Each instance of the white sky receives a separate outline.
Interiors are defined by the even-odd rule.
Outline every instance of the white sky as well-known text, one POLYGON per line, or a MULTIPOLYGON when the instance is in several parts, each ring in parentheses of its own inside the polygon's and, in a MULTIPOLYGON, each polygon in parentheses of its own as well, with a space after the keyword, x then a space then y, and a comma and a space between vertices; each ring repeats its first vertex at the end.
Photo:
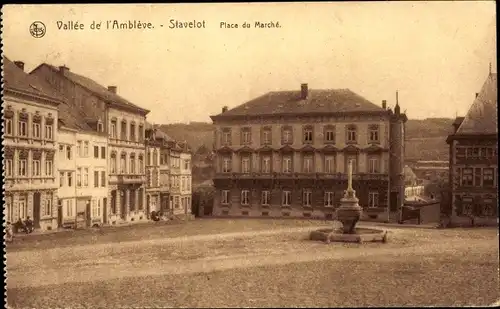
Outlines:
POLYGON ((11 59, 24 61, 29 71, 43 61, 57 66, 64 64, 75 72, 89 77, 104 85, 117 85, 119 94, 136 104, 151 110, 148 119, 156 123, 210 121, 209 116, 220 112, 223 105, 234 107, 268 91, 300 89, 300 83, 309 83, 309 88, 349 88, 377 104, 386 98, 391 107, 395 102, 395 91, 399 90, 400 104, 410 118, 445 117, 465 114, 487 76, 489 62, 493 62, 493 71, 496 72, 496 32, 495 5, 494 1, 474 2, 444 2, 281 3, 227 4, 88 5, 8 5, 3 7, 3 39, 5 55, 11 59), (92 20, 103 21, 115 19, 149 21, 157 27, 152 30, 88 30, 92 20), (279 21, 282 27, 278 29, 219 29, 220 21, 235 23, 259 21, 279 21), (171 29, 167 28, 169 19, 206 21, 206 29, 171 29), (59 31, 56 25, 57 20, 77 21, 86 25, 83 31, 59 31), (30 35, 29 26, 36 19, 47 25, 47 34, 38 40, 30 35))

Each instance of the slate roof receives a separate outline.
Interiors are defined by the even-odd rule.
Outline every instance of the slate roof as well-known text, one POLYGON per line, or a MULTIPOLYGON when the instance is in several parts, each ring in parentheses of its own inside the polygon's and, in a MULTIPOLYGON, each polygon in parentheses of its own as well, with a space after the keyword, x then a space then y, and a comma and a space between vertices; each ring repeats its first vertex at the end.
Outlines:
POLYGON ((81 131, 91 131, 96 133, 96 130, 92 129, 89 125, 84 119, 85 116, 81 109, 77 107, 71 106, 65 103, 63 103, 58 106, 58 118, 61 124, 65 127, 81 131))
POLYGON ((166 141, 174 141, 174 139, 172 138, 167 134, 163 131, 161 130, 161 126, 159 125, 155 125, 147 121, 146 120, 145 128, 148 129, 156 129, 156 137, 162 138, 166 141))
POLYGON ((475 99, 467 114, 462 122, 455 135, 467 135, 496 134, 498 133, 497 122, 497 73, 490 73, 490 74, 483 85, 479 94, 475 99))
POLYGON ((372 112, 380 112, 385 111, 382 107, 377 105, 348 89, 335 89, 321 90, 309 89, 307 99, 301 99, 301 91, 276 91, 267 93, 250 101, 218 115, 214 117, 229 116, 248 116, 269 115, 292 114, 317 113, 372 112))
MULTIPOLYGON (((110 101, 120 106, 137 109, 142 111, 149 114, 149 110, 145 109, 134 104, 125 99, 117 94, 110 92, 107 88, 103 86, 91 79, 87 77, 80 75, 69 70, 63 75, 68 79, 73 82, 92 92, 92 93, 106 101, 110 101)), ((45 63, 40 65, 45 65, 55 72, 59 73, 59 68, 55 66, 45 63)))
POLYGON ((53 101, 56 103, 61 103, 65 99, 57 92, 47 83, 42 79, 36 77, 26 73, 9 59, 3 55, 3 81, 5 89, 10 89, 37 96, 53 101))

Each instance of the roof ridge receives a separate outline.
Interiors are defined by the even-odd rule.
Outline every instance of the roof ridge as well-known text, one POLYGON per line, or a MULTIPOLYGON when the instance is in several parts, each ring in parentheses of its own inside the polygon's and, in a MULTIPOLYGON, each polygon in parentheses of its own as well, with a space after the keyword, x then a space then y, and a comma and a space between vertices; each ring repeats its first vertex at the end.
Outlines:
MULTIPOLYGON (((120 103, 126 106, 131 107, 145 111, 149 112, 150 111, 133 103, 119 94, 110 92, 107 88, 92 78, 86 76, 72 71, 67 71, 68 75, 62 75, 68 79, 98 96, 105 100, 114 99, 113 101, 116 103, 120 103), (99 87, 102 93, 100 93, 88 85, 87 86, 77 79, 82 79, 87 81, 95 86, 99 87), (110 98, 106 98, 105 96, 110 96, 110 98), (71 78, 75 76, 77 78, 71 78), (103 95, 104 92, 107 95, 103 95)), ((44 64, 53 70, 59 73, 59 68, 54 65, 45 62, 41 64, 44 64)))

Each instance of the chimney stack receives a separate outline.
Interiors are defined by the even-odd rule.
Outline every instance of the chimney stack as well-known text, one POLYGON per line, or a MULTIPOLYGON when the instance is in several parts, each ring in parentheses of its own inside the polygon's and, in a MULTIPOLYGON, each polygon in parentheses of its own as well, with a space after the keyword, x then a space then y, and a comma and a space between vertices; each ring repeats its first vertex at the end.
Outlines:
POLYGON ((64 65, 63 66, 59 66, 59 72, 64 75, 70 70, 69 68, 64 65))
POLYGON ((301 99, 305 100, 306 98, 307 100, 308 94, 308 85, 307 83, 303 83, 302 85, 301 83, 301 99))
POLYGON ((224 106, 222 109, 222 113, 224 113, 228 111, 228 106, 224 106))
POLYGON ((475 93, 475 98, 477 98, 479 94, 480 93, 475 93))
POLYGON ((24 62, 20 61, 14 61, 14 64, 22 70, 24 71, 24 62))
POLYGON ((386 100, 382 100, 382 108, 385 110, 387 107, 387 101, 386 100))
POLYGON ((114 94, 118 93, 117 92, 117 86, 108 86, 108 91, 114 94))

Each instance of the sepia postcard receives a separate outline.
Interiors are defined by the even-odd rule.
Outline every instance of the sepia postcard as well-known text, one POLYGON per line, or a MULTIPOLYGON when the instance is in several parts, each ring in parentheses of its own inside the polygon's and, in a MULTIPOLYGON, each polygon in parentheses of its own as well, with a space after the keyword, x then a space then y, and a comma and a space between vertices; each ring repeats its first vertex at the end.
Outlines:
POLYGON ((14 4, 2 6, 2 179, 4 255, 4 301, 7 308, 187 308, 499 306, 499 243, 496 2, 492 1, 348 1, 336 2, 198 3, 156 4, 14 4))

